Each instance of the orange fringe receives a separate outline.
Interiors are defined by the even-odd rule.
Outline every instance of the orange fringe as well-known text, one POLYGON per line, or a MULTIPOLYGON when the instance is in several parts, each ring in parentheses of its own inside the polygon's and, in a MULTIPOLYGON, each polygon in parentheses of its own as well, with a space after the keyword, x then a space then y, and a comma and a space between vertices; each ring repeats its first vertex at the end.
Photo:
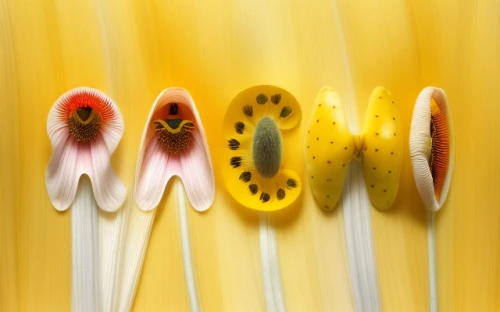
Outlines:
POLYGON ((446 176, 449 163, 449 156, 450 152, 449 143, 449 127, 447 118, 433 99, 431 99, 431 127, 432 147, 430 163, 434 186, 434 192, 437 199, 439 201, 441 196, 446 176))

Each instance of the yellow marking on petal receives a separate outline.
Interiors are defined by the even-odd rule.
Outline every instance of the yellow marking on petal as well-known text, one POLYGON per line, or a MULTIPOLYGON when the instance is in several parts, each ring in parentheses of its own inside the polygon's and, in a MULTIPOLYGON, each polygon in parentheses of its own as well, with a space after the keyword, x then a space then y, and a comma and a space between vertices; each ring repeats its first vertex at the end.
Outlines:
POLYGON ((92 122, 96 115, 96 114, 95 110, 91 109, 81 108, 83 109, 78 109, 74 114, 74 118, 80 123, 83 125, 87 125, 92 122))
POLYGON ((99 131, 100 127, 102 123, 102 117, 98 114, 93 109, 89 108, 80 108, 72 113, 68 120, 68 126, 70 135, 74 137, 77 142, 87 142, 91 141, 95 139, 99 131))
POLYGON ((165 129, 169 132, 173 134, 179 133, 179 132, 186 130, 186 129, 183 130, 183 127, 189 129, 194 129, 194 122, 190 120, 184 120, 180 123, 178 127, 174 129, 170 127, 166 121, 159 119, 153 122, 162 126, 162 128, 158 128, 154 130, 160 130, 165 129))
POLYGON ((308 175, 314 197, 317 203, 322 209, 329 210, 333 209, 336 205, 341 195, 346 171, 349 163, 355 152, 355 143, 354 136, 349 132, 343 111, 342 104, 337 94, 329 87, 323 87, 315 99, 313 116, 309 124, 306 140, 306 160, 308 175))
POLYGON ((397 195, 399 186, 399 179, 402 165, 403 149, 403 135, 398 106, 395 102, 390 92, 382 87, 376 87, 371 95, 365 118, 365 126, 361 137, 364 141, 361 153, 361 159, 363 166, 365 182, 370 199, 373 205, 379 210, 386 210, 392 205, 397 195))

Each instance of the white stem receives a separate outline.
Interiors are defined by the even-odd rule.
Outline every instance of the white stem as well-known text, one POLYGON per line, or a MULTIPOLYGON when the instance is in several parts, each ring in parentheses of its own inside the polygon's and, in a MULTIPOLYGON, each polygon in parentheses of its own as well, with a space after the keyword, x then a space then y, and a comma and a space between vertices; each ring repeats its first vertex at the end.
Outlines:
POLYGON ((278 257, 276 236, 273 228, 269 221, 269 214, 266 212, 262 212, 260 216, 260 239, 261 261, 265 295, 267 311, 270 312, 284 312, 286 311, 281 282, 281 278, 278 257))
POLYGON ((76 197, 71 209, 72 223, 72 311, 80 312, 89 311, 99 311, 99 266, 98 255, 99 251, 98 230, 98 207, 93 195, 91 183, 87 176, 83 176, 80 181, 76 197))
POLYGON ((437 284, 436 261, 435 233, 435 213, 431 211, 428 211, 428 247, 429 276, 430 303, 430 312, 438 312, 438 303, 437 284))
POLYGON ((356 311, 380 311, 378 284, 371 226, 371 217, 370 213, 371 207, 368 195, 365 189, 361 164, 354 162, 349 167, 343 192, 343 202, 346 238, 350 267, 354 303, 356 311))
POLYGON ((197 285, 192 262, 191 251, 189 236, 189 229, 188 225, 186 204, 184 190, 181 182, 177 180, 177 190, 179 218, 181 241, 185 275, 190 304, 192 312, 197 312, 202 311, 197 291, 197 285))
MULTIPOLYGON (((356 311, 380 311, 378 283, 371 226, 371 206, 365 185, 361 164, 353 160, 349 166, 343 191, 343 202, 346 238, 350 267, 354 303, 356 311)), ((344 71, 348 95, 348 101, 346 107, 346 115, 351 133, 359 133, 358 119, 355 88, 346 40, 343 29, 341 16, 337 1, 334 0, 332 5, 335 25, 344 67, 344 71)))

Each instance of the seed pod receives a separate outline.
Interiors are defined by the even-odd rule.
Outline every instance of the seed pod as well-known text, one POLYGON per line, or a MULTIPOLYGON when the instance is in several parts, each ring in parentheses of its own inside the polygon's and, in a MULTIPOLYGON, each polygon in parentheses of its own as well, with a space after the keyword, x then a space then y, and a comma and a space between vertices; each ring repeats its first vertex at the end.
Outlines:
POLYGON ((305 147, 307 168, 308 176, 313 194, 317 203, 322 209, 329 210, 333 209, 341 196, 343 185, 347 167, 355 151, 355 144, 353 135, 349 132, 339 97, 333 89, 329 87, 323 87, 315 99, 313 116, 309 124, 305 147))
POLYGON ((416 185, 420 195, 427 209, 431 211, 438 211, 442 206, 446 199, 450 185, 452 172, 454 151, 454 133, 452 120, 446 95, 442 89, 431 87, 426 87, 418 96, 415 106, 411 124, 409 146, 410 144, 410 153, 416 185))
POLYGON ((403 152, 403 139, 398 106, 395 102, 390 92, 382 87, 376 87, 371 95, 365 118, 365 126, 361 138, 362 143, 361 156, 361 161, 363 165, 364 175, 367 190, 371 201, 375 208, 379 210, 385 210, 392 206, 398 192, 403 152))

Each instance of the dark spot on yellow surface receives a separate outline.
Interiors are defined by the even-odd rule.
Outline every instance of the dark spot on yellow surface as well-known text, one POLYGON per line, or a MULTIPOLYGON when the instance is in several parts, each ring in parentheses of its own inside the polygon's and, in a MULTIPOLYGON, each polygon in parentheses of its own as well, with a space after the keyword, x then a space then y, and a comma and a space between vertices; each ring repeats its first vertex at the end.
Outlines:
POLYGON ((264 203, 269 201, 270 199, 270 195, 268 193, 262 192, 260 198, 260 200, 264 203))
POLYGON ((240 175, 239 179, 245 182, 246 183, 250 181, 252 176, 251 172, 244 172, 240 175))
POLYGON ((259 94, 256 98, 256 102, 261 105, 267 103, 268 99, 264 94, 259 94))
POLYGON ((271 102, 274 104, 279 104, 281 100, 281 94, 274 94, 276 95, 272 95, 271 98, 271 102))
POLYGON ((255 184, 251 184, 250 186, 249 184, 249 189, 252 195, 255 195, 258 191, 258 186, 255 184))
POLYGON ((288 106, 284 106, 286 107, 283 107, 280 113, 280 118, 284 118, 288 117, 291 113, 292 112, 292 108, 288 106))
POLYGON ((228 141, 229 148, 232 150, 236 150, 238 149, 240 145, 239 141, 236 140, 236 139, 232 139, 228 141))
POLYGON ((297 181, 295 179, 291 179, 291 178, 287 180, 287 187, 290 188, 296 188, 297 186, 297 181))
POLYGON ((245 126, 243 122, 236 122, 234 126, 237 133, 242 134, 243 134, 243 133, 245 126))
POLYGON ((237 157, 232 157, 230 161, 230 165, 234 168, 240 167, 241 165, 241 163, 242 159, 243 158, 235 156, 237 157))
POLYGON ((278 188, 277 195, 278 200, 281 200, 285 198, 286 194, 285 189, 284 191, 281 187, 279 190, 278 188))
POLYGON ((243 108, 243 113, 248 116, 251 117, 253 116, 253 107, 250 105, 245 105, 243 108))

